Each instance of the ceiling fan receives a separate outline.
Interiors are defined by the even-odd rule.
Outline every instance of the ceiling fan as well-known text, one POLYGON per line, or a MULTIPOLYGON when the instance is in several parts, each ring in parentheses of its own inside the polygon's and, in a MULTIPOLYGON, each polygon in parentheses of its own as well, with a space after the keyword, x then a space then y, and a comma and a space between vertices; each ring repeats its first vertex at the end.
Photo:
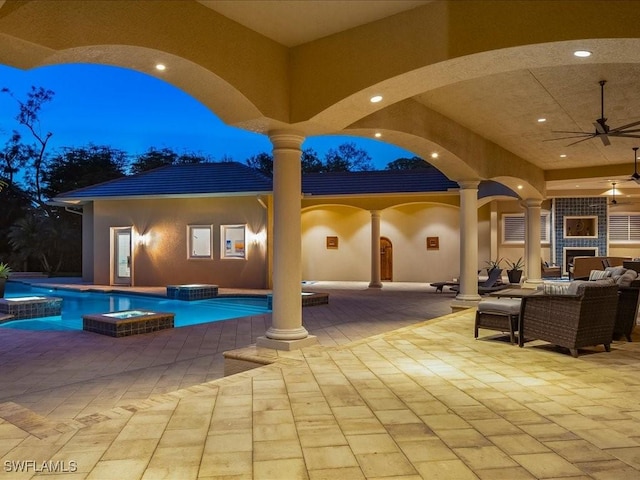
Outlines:
POLYGON ((574 135, 547 140, 545 141, 567 139, 578 138, 580 139, 567 145, 570 146, 594 138, 599 138, 605 146, 611 145, 609 137, 617 137, 640 138, 640 128, 628 130, 632 127, 640 125, 640 120, 616 128, 612 128, 606 123, 607 119, 604 115, 604 87, 607 81, 602 79, 599 83, 601 90, 601 117, 596 120, 593 124, 596 130, 592 133, 573 131, 553 131, 553 133, 565 133, 574 135))
POLYGON ((640 184, 640 173, 638 173, 637 166, 638 159, 637 152, 639 148, 640 147, 633 147, 634 155, 634 173, 630 176, 629 180, 637 183, 640 184))

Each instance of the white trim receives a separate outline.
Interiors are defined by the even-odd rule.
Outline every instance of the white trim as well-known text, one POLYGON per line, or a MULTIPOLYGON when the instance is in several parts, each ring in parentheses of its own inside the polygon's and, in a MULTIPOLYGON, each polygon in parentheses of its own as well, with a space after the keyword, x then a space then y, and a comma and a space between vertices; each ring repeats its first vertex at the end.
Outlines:
POLYGON ((211 260, 213 257, 213 225, 187 225, 187 259, 192 260, 211 260), (205 236, 208 235, 208 239, 206 238, 199 239, 194 235, 196 231, 201 231, 205 236), (195 250, 195 248, 203 249, 202 253, 195 250), (197 242, 197 247, 194 247, 195 240, 201 240, 197 242))

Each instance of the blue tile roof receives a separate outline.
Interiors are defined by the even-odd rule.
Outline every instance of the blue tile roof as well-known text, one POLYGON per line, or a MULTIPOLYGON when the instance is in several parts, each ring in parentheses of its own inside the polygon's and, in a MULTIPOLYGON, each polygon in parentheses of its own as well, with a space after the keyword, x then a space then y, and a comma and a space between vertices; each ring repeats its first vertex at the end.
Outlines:
POLYGON ((97 198, 149 196, 182 195, 215 194, 253 192, 272 192, 272 183, 271 179, 254 169, 237 162, 220 162, 218 163, 208 163, 164 166, 135 175, 124 177, 103 183, 79 189, 58 195, 55 200, 68 200, 72 199, 85 200, 97 198))
POLYGON ((305 174, 302 180, 302 190, 305 195, 347 195, 363 194, 444 192, 450 189, 459 189, 458 184, 450 180, 438 170, 434 168, 427 169, 348 172, 337 172, 305 174))
MULTIPOLYGON (((221 162, 181 165, 172 165, 86 187, 58 195, 54 200, 60 201, 162 196, 218 195, 241 193, 268 193, 273 191, 272 179, 256 170, 238 162, 221 162)), ((444 192, 450 189, 459 189, 458 184, 450 180, 436 168, 427 169, 350 172, 340 172, 304 174, 302 180, 302 192, 306 195, 325 195, 330 196, 368 194, 390 194, 444 192)), ((495 182, 488 181, 480 183, 479 198, 489 195, 502 195, 517 196, 513 191, 495 182)))

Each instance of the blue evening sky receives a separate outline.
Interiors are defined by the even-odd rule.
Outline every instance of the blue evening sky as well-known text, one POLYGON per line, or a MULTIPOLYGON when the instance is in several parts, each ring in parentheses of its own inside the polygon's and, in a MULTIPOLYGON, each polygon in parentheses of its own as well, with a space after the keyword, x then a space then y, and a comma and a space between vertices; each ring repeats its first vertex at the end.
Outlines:
MULTIPOLYGON (((48 145, 48 152, 52 153, 62 147, 78 147, 90 144, 105 145, 122 150, 132 155, 143 153, 151 147, 170 148, 179 153, 190 152, 206 154, 218 161, 226 157, 244 163, 247 158, 262 152, 271 153, 271 144, 266 136, 227 126, 212 112, 186 93, 166 82, 139 72, 117 67, 88 64, 70 64, 42 67, 26 71, 0 65, 0 88, 7 87, 22 101, 32 85, 55 91, 54 100, 44 105, 40 118, 43 131, 53 133, 48 145)), ((346 142, 353 142, 371 156, 376 169, 384 169, 387 163, 401 157, 412 157, 413 153, 380 141, 350 136, 321 136, 308 138, 302 148, 313 148, 322 160, 327 150, 346 142)), ((22 133, 25 139, 29 138, 15 120, 18 104, 10 97, 3 93, 0 97, 0 145, 15 128, 22 133)))

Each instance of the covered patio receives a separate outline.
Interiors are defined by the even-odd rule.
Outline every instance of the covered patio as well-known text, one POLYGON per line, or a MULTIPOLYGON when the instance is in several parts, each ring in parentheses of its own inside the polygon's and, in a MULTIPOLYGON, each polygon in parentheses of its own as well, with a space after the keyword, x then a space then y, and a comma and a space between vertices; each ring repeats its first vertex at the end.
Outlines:
POLYGON ((330 304, 303 309, 305 327, 321 341, 319 345, 292 352, 260 349, 252 352, 274 363, 224 378, 221 351, 249 346, 263 332, 269 316, 247 318, 118 339, 82 332, 31 332, 1 329, 0 375, 3 386, 0 402, 0 454, 6 478, 17 478, 6 467, 31 459, 45 459, 78 469, 71 478, 288 478, 378 478, 507 479, 561 478, 630 479, 640 476, 640 451, 637 365, 640 361, 640 343, 614 342, 610 354, 599 347, 582 351, 578 359, 539 341, 519 349, 494 332, 482 331, 479 340, 473 340, 474 310, 448 315, 450 298, 423 284, 390 284, 381 290, 368 289, 366 284, 318 282, 308 289, 330 293, 330 304))

